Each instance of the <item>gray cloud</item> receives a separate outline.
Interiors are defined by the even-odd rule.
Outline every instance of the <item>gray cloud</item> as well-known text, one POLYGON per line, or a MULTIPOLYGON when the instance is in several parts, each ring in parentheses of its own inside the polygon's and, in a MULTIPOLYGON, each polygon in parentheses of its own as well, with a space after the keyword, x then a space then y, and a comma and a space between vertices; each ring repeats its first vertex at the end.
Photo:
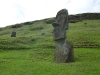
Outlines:
POLYGON ((99 7, 100 9, 100 3, 99 5, 100 1, 100 0, 70 0, 71 2, 67 5, 66 5, 69 10, 69 13, 72 14, 84 13, 89 12, 100 12, 99 7))
POLYGON ((68 10, 70 15, 71 14, 85 13, 88 12, 99 12, 100 14, 100 0, 1 0, 0 3, 0 27, 4 27, 4 26, 13 24, 27 21, 31 21, 40 19, 52 17, 56 16, 57 11, 58 11, 63 8, 69 9, 68 10))

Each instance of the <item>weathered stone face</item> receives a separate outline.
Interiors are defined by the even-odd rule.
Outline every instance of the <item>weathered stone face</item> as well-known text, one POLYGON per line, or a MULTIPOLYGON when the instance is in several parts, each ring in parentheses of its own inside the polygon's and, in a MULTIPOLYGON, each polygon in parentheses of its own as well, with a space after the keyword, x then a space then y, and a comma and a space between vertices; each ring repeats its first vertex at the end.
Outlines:
POLYGON ((11 37, 16 37, 16 32, 14 30, 11 35, 11 37))
POLYGON ((66 29, 68 29, 68 11, 65 9, 63 9, 59 11, 56 16, 56 21, 52 24, 54 28, 53 35, 54 33, 54 40, 57 40, 62 38, 66 38, 66 29))
POLYGON ((55 41, 56 45, 56 49, 54 54, 54 58, 56 62, 65 62, 74 61, 73 51, 73 47, 72 44, 67 41, 66 40, 66 31, 68 28, 68 11, 65 9, 60 10, 58 13, 57 13, 55 22, 52 24, 54 28, 53 33, 53 37, 55 41))
POLYGON ((68 29, 68 11, 65 9, 63 9, 59 11, 56 16, 56 20, 55 23, 59 24, 61 28, 65 29, 64 30, 68 29))

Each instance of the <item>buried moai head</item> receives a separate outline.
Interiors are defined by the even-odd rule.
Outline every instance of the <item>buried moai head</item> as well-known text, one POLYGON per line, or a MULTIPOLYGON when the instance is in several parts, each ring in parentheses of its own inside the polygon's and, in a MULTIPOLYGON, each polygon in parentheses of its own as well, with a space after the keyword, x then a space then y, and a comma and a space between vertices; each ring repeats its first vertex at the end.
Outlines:
POLYGON ((14 30, 11 35, 11 37, 16 37, 16 32, 14 30))
POLYGON ((68 10, 64 9, 63 9, 59 11, 58 12, 56 16, 55 22, 52 24, 54 28, 53 35, 54 33, 54 40, 63 39, 61 38, 66 38, 66 31, 68 28, 68 10))

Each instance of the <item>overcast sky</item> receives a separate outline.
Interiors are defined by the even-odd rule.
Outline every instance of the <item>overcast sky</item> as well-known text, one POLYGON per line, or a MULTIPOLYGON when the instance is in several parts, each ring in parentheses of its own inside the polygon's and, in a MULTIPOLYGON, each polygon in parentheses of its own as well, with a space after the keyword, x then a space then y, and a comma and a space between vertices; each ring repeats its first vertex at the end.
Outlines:
POLYGON ((5 27, 5 26, 14 24, 23 22, 30 21, 38 20, 46 18, 55 17, 57 12, 61 9, 65 8, 68 9, 69 14, 76 14, 81 13, 94 12, 92 13, 96 12, 100 13, 100 0, 0 0, 0 27, 5 27))

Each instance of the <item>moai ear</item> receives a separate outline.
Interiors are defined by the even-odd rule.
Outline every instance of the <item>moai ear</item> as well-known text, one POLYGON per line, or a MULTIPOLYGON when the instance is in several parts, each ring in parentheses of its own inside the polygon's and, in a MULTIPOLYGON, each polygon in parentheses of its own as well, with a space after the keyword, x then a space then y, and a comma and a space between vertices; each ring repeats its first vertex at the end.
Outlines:
POLYGON ((68 30, 68 26, 69 28, 68 23, 68 15, 65 20, 65 24, 64 22, 65 26, 65 29, 68 30))
POLYGON ((63 10, 63 17, 64 15, 63 19, 63 23, 65 30, 68 30, 68 10, 64 9, 63 10))

